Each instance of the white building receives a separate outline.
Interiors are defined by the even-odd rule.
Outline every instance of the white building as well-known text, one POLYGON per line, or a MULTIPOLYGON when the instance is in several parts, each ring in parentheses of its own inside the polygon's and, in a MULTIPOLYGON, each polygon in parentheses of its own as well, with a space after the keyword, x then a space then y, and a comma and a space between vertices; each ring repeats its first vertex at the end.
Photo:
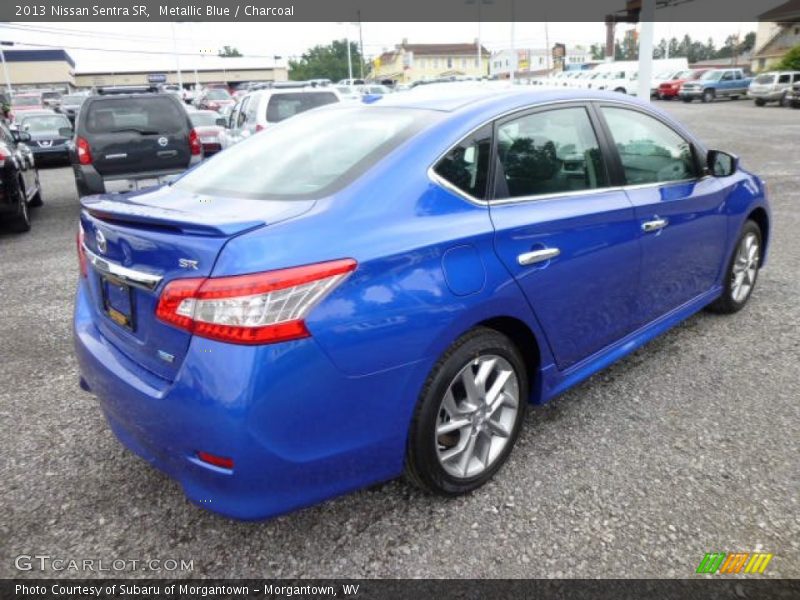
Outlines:
MULTIPOLYGON (((544 48, 516 49, 516 74, 522 77, 541 75, 556 67, 557 62, 553 57, 551 52, 544 48)), ((500 78, 509 78, 514 62, 514 55, 510 49, 503 49, 493 53, 490 60, 490 75, 500 78)), ((581 46, 567 48, 564 64, 565 69, 590 62, 591 54, 587 49, 581 46)))

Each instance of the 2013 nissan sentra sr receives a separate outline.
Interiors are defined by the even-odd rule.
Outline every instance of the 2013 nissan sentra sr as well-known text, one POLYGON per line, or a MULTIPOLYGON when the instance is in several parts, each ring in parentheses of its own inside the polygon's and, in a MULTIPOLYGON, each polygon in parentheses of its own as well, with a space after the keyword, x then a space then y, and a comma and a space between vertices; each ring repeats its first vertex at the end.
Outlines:
POLYGON ((95 393, 112 430, 124 445, 180 482, 189 499, 208 509, 241 519, 269 517, 402 474, 425 490, 446 495, 469 493, 497 473, 513 449, 528 404, 547 401, 700 310, 735 313, 747 304, 765 259, 770 232, 770 216, 763 180, 743 169, 734 155, 708 149, 674 119, 638 100, 584 91, 462 91, 449 93, 417 91, 389 96, 369 105, 331 105, 281 123, 208 160, 169 185, 151 191, 84 197, 77 240, 81 271, 73 323, 83 388, 95 393))

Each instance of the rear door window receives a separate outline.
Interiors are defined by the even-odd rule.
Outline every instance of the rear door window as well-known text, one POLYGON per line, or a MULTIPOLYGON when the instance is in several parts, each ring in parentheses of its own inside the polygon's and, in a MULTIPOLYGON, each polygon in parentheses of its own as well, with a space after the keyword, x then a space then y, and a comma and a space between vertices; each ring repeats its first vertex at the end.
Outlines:
POLYGON ((295 115, 320 106, 337 102, 338 100, 337 96, 331 92, 312 92, 308 93, 299 92, 295 93, 290 93, 274 94, 270 99, 267 108, 267 122, 278 122, 295 115))
POLYGON ((790 83, 792 77, 788 74, 783 74, 779 76, 778 83, 781 84, 786 84, 790 83))
POLYGON ((534 113, 502 123, 497 130, 497 155, 502 168, 502 176, 497 177, 497 198, 516 198, 593 189, 608 186, 607 172, 597 138, 585 107, 576 107, 550 110, 534 113))
POLYGON ((174 134, 183 131, 186 127, 186 120, 185 113, 173 102, 165 97, 154 96, 138 98, 112 98, 94 101, 89 108, 86 120, 86 130, 90 133, 110 133, 136 131, 143 133, 151 133, 174 134))
POLYGON ((475 199, 484 199, 486 195, 491 151, 492 127, 487 126, 469 136, 449 151, 434 167, 434 172, 447 182, 475 199))

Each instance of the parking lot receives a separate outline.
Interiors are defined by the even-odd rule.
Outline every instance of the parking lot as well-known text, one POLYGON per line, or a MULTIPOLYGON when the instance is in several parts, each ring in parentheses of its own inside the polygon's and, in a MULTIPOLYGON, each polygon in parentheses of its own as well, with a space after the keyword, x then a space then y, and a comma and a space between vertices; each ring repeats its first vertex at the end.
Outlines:
POLYGON ((722 101, 710 104, 658 103, 691 127, 710 146, 738 153, 744 166, 767 179, 773 210, 770 256, 752 300, 743 312, 727 317, 702 313, 546 406, 532 408, 512 458, 494 480, 470 496, 449 500, 424 495, 402 481, 391 482, 266 522, 241 523, 220 517, 187 503, 178 485, 122 448, 110 432, 92 396, 79 389, 70 328, 77 269, 75 233, 79 204, 69 168, 42 169, 45 207, 35 210, 31 233, 19 235, 0 229, 0 415, 2 503, 0 577, 38 576, 38 571, 20 572, 13 566, 16 555, 39 554, 68 559, 192 559, 193 571, 129 573, 133 576, 252 577, 691 577, 706 552, 763 551, 775 554, 764 576, 800 578, 800 279, 800 186, 798 182, 800 111, 770 106, 756 109, 750 101, 722 101))

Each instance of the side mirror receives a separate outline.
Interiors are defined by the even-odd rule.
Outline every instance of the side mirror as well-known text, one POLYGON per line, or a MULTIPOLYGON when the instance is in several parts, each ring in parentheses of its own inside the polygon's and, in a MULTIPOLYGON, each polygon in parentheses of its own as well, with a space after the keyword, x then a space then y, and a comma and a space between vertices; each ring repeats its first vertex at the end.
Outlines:
POLYGON ((716 177, 726 177, 734 174, 739 169, 739 160, 737 156, 720 150, 710 150, 707 155, 707 167, 710 173, 716 177))
POLYGON ((226 119, 223 117, 221 117, 216 119, 216 125, 220 127, 227 127, 228 124, 226 119))
POLYGON ((60 137, 67 138, 71 138, 73 135, 73 129, 70 127, 62 127, 58 129, 58 133, 60 137))
POLYGON ((30 142, 32 138, 30 133, 26 131, 18 131, 15 136, 16 137, 16 141, 21 142, 30 142))

